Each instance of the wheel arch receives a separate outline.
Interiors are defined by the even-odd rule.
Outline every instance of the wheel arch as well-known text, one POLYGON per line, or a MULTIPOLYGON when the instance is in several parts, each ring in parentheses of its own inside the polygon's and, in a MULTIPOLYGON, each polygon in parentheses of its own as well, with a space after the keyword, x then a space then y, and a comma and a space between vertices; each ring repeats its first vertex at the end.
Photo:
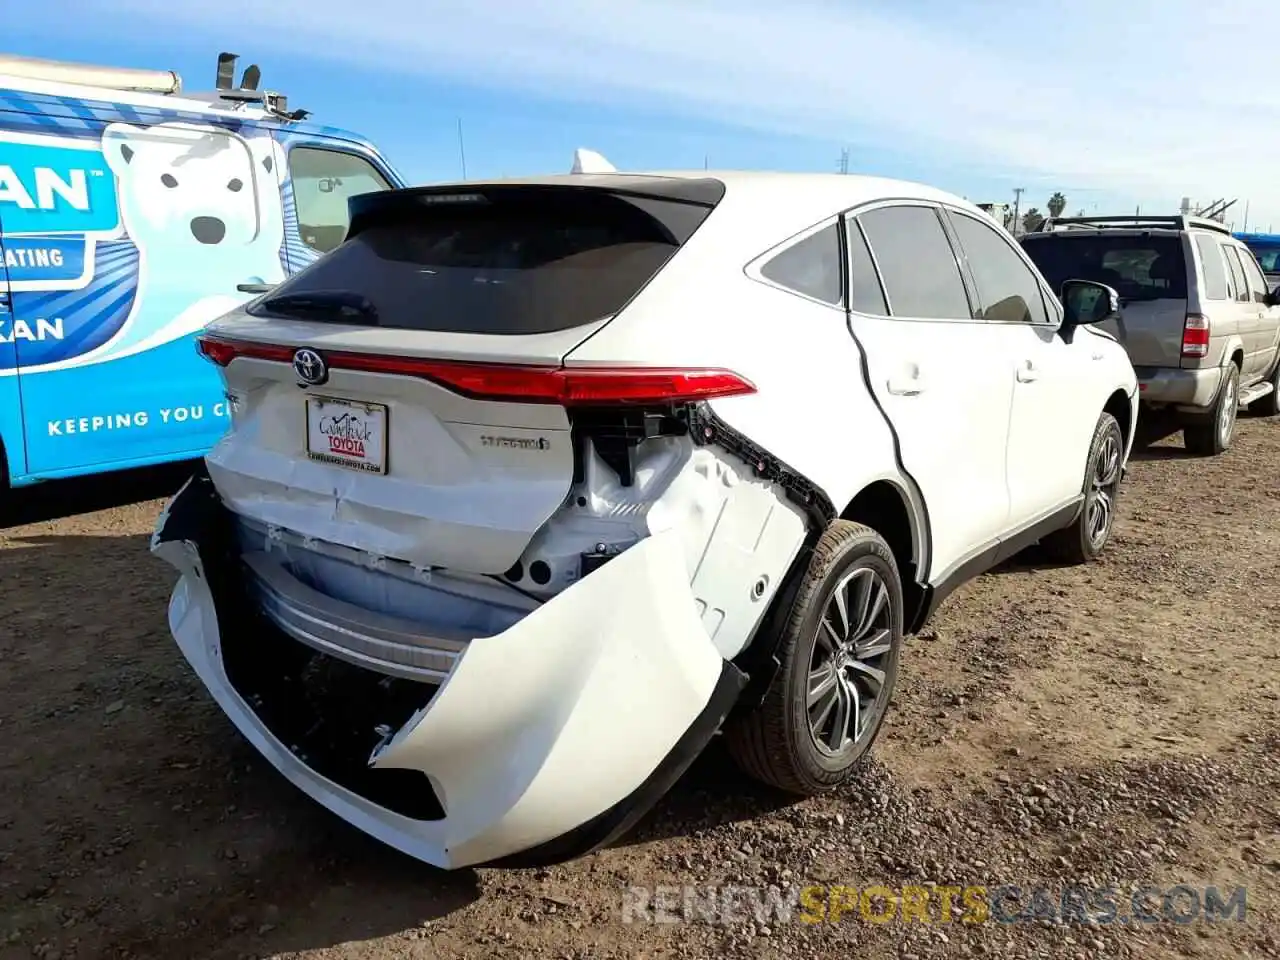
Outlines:
POLYGON ((896 479, 880 478, 866 485, 853 497, 840 513, 840 518, 864 524, 877 532, 889 546, 897 565, 903 592, 905 621, 909 631, 918 621, 927 601, 926 582, 929 562, 929 532, 927 515, 922 497, 912 488, 896 479))
POLYGON ((1131 397, 1121 389, 1117 388, 1106 401, 1103 407, 1103 412, 1112 415, 1117 421, 1120 427, 1127 447, 1132 438, 1135 425, 1131 397))
MULTIPOLYGON (((923 499, 913 485, 897 477, 880 477, 865 484, 834 519, 852 520, 870 527, 885 539, 896 562, 903 592, 905 633, 917 630, 928 607, 930 591, 925 583, 930 553, 928 518, 923 499)), ((777 654, 780 635, 813 556, 813 549, 825 528, 815 524, 761 620, 754 635, 732 662, 750 678, 734 710, 735 715, 748 712, 762 701, 780 666, 777 654)))

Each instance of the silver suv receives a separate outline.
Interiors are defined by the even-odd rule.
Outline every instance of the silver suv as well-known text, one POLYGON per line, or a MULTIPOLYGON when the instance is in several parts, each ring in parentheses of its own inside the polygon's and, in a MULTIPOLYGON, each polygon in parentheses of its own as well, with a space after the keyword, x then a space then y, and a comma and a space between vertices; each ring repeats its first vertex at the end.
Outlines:
POLYGON ((1280 293, 1270 289, 1252 252, 1221 223, 1209 219, 1183 216, 1137 217, 1048 218, 1037 231, 1022 237, 1023 247, 1056 291, 1068 280, 1091 280, 1114 288, 1120 296, 1121 312, 1111 330, 1125 345, 1138 376, 1143 407, 1172 414, 1182 427, 1186 449, 1199 455, 1218 455, 1229 447, 1239 406, 1262 415, 1280 415, 1280 293))

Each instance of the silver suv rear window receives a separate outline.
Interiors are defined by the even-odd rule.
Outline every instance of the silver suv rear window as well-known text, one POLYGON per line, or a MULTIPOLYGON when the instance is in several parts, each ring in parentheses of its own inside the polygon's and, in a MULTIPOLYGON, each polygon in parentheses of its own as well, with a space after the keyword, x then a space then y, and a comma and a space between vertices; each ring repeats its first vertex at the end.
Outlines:
POLYGON ((1103 283, 1113 288, 1125 300, 1185 299, 1187 295, 1187 276, 1181 237, 1177 234, 1108 235, 1104 234, 1072 235, 1070 231, 1023 237, 1023 247, 1054 290, 1058 291, 1066 280, 1077 279, 1103 283))

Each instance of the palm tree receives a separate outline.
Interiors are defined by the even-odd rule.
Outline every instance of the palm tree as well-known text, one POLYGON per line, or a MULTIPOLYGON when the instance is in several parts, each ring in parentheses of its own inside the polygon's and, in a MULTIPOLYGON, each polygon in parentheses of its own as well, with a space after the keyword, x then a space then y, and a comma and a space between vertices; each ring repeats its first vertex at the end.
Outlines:
POLYGON ((1050 216, 1056 218, 1061 215, 1067 204, 1067 199, 1060 191, 1054 193, 1049 199, 1047 204, 1050 216))
POLYGON ((1039 228, 1045 219, 1038 209, 1033 207, 1026 212, 1022 218, 1022 226, 1025 232, 1032 232, 1039 228))

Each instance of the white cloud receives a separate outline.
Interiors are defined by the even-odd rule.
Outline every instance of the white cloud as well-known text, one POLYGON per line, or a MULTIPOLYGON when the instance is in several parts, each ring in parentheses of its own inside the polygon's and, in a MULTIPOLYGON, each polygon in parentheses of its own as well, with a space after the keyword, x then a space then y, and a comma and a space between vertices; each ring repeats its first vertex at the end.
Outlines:
POLYGON ((885 143, 963 167, 996 170, 1036 182, 1073 184, 1174 205, 1183 194, 1205 201, 1221 195, 1249 197, 1255 215, 1280 219, 1280 81, 1271 65, 1280 7, 1254 0, 1081 0, 1060 6, 1047 0, 884 0, 458 0, 220 0, 215 4, 174 4, 168 0, 90 0, 117 23, 145 14, 166 28, 256 36, 258 43, 373 67, 609 104, 636 104, 706 120, 854 143, 885 143))

